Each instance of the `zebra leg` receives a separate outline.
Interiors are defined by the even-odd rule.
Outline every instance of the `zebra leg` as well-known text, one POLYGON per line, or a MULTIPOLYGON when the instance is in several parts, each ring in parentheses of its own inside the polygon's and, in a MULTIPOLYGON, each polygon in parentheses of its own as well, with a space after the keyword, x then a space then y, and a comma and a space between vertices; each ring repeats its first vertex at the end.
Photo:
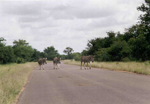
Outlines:
POLYGON ((84 68, 86 69, 85 65, 85 61, 84 64, 84 68))
POLYGON ((43 65, 43 71, 44 69, 44 63, 43 65))
POLYGON ((87 70, 88 68, 88 61, 87 63, 87 70))
POLYGON ((57 65, 57 69, 59 69, 58 63, 57 65))
POLYGON ((53 63, 53 69, 55 69, 55 63, 53 63))
POLYGON ((56 62, 54 65, 54 69, 56 69, 56 62))
POLYGON ((80 69, 82 70, 82 62, 81 60, 81 65, 80 69))
POLYGON ((56 62, 54 66, 55 66, 55 69, 57 69, 56 66, 56 62))
POLYGON ((40 68, 39 70, 41 70, 41 64, 40 66, 39 64, 40 68))
POLYGON ((41 64, 40 70, 42 70, 42 66, 41 64))
POLYGON ((89 69, 91 69, 91 65, 89 61, 89 69))
POLYGON ((58 68, 58 63, 56 64, 57 66, 57 70, 58 68))
POLYGON ((58 65, 59 69, 61 69, 60 66, 61 68, 61 64, 58 65))
POLYGON ((56 66, 57 64, 57 69, 59 69, 58 64, 57 62, 56 66))
POLYGON ((43 65, 41 65, 41 69, 43 69, 43 65))

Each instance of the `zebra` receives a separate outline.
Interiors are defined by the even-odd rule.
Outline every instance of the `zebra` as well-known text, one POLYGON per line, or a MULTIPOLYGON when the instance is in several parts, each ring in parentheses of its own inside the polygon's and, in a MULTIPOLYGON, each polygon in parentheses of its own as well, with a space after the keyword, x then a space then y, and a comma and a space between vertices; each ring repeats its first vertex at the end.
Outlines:
POLYGON ((40 58, 38 59, 38 63, 40 67, 39 71, 40 70, 41 70, 42 67, 44 71, 44 64, 47 64, 46 60, 48 59, 46 58, 40 58))
MULTIPOLYGON (((88 62, 90 65, 90 61, 94 62, 94 56, 92 55, 88 55, 90 56, 82 56, 81 59, 81 70, 82 68, 82 62, 84 62, 84 66, 86 70, 85 63, 87 63, 87 70, 88 68, 88 62)), ((91 66, 89 66, 89 69, 91 69, 91 66)))
POLYGON ((60 63, 61 64, 60 60, 62 59, 59 57, 55 57, 53 60, 54 69, 59 69, 58 65, 56 64, 60 63))

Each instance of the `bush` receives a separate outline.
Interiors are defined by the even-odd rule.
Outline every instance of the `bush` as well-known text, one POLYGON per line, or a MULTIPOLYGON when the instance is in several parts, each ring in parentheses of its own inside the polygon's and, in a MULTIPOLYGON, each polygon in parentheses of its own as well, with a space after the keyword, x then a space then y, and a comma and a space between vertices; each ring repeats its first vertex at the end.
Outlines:
POLYGON ((123 62, 127 62, 131 60, 127 57, 123 58, 122 59, 123 62))
POLYGON ((16 60, 16 63, 20 64, 21 63, 25 63, 25 60, 22 58, 18 57, 16 60))
POLYGON ((14 54, 13 50, 11 46, 3 46, 1 47, 0 48, 0 62, 1 64, 5 64, 14 62, 14 54))
POLYGON ((110 55, 108 53, 108 49, 106 48, 102 48, 102 49, 96 52, 95 52, 94 56, 95 54, 95 61, 109 61, 110 59, 110 55))

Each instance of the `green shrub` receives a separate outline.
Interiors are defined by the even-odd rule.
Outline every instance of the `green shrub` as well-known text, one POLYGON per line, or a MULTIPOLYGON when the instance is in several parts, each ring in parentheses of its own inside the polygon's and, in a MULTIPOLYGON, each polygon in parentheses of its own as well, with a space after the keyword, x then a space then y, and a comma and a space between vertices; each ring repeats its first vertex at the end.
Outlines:
POLYGON ((25 63, 25 60, 22 58, 18 57, 16 60, 16 63, 20 64, 21 63, 25 63))

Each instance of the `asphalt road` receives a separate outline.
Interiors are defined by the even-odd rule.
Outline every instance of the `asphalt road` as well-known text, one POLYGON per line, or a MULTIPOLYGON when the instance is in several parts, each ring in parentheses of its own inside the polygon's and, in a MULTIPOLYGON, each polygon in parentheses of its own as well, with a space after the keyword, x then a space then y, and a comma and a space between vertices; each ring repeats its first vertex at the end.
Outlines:
POLYGON ((80 67, 78 66, 71 65, 61 64, 61 69, 55 70, 54 71, 52 63, 47 63, 49 64, 45 65, 45 70, 39 70, 38 66, 34 69, 29 78, 24 90, 21 94, 18 100, 17 104, 150 104, 150 76, 141 75, 130 73, 114 71, 107 70, 95 68, 93 68, 90 70, 80 70, 80 67))

